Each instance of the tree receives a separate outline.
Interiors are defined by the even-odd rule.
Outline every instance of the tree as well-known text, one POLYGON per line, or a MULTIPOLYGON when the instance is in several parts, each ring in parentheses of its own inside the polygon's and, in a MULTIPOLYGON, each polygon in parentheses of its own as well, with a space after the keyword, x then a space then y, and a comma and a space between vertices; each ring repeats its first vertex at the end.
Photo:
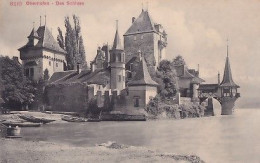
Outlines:
POLYGON ((159 64, 158 70, 152 76, 153 80, 154 80, 160 85, 158 93, 160 94, 162 100, 169 100, 173 98, 176 94, 178 90, 177 77, 174 67, 170 61, 166 60, 162 60, 159 64))
POLYGON ((57 42, 58 40, 59 46, 63 49, 65 49, 65 44, 63 34, 60 28, 58 26, 58 33, 59 33, 57 37, 57 42))
POLYGON ((179 55, 175 58, 174 58, 172 63, 175 65, 185 65, 186 64, 182 56, 179 55))
POLYGON ((3 90, 2 89, 1 95, 3 99, 5 102, 5 107, 7 107, 11 109, 19 109, 24 108, 28 109, 28 107, 34 100, 34 94, 36 89, 33 87, 33 83, 23 75, 23 70, 21 65, 17 62, 13 60, 8 57, 0 57, 1 65, 0 64, 2 71, 1 73, 3 90))
POLYGON ((57 39, 61 47, 64 45, 64 48, 67 52, 66 58, 67 62, 67 68, 70 70, 74 69, 78 63, 82 64, 83 66, 86 65, 86 61, 85 50, 83 40, 81 33, 81 29, 80 24, 79 17, 75 15, 73 15, 73 26, 70 22, 69 16, 65 17, 65 22, 64 20, 66 32, 65 33, 65 39, 63 39, 63 37, 62 32, 60 28, 58 28, 59 36, 58 34, 57 39))

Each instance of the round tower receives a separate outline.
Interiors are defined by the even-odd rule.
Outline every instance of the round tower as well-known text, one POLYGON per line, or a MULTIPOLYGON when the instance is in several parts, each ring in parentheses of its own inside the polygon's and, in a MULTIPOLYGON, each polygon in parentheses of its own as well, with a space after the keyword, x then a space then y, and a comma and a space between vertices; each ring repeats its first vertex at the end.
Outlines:
POLYGON ((125 89, 125 54, 123 49, 121 43, 118 31, 118 21, 114 40, 113 46, 111 50, 110 51, 110 57, 111 75, 111 90, 113 91, 115 90, 120 91, 124 89, 125 89))

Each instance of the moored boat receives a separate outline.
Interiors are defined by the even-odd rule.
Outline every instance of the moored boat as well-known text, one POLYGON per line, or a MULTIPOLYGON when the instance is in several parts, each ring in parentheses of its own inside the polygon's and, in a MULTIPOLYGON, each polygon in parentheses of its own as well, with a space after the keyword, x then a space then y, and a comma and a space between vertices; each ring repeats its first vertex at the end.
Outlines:
POLYGON ((87 122, 88 120, 88 119, 80 117, 65 116, 64 116, 61 118, 61 119, 68 122, 87 122))
POLYGON ((13 127, 17 127, 15 126, 22 127, 40 127, 41 125, 41 123, 37 123, 25 122, 15 122, 9 121, 5 121, 1 123, 8 127, 10 126, 13 127))
POLYGON ((30 122, 37 123, 43 123, 44 124, 49 123, 55 121, 55 120, 43 118, 38 118, 33 116, 27 115, 19 115, 20 118, 30 122))

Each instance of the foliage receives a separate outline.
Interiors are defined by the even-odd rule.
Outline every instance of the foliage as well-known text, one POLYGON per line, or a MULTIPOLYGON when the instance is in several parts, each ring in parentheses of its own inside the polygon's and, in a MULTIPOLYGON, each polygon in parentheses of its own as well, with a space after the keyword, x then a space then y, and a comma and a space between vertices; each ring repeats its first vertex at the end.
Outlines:
POLYGON ((85 50, 83 40, 81 33, 81 30, 79 18, 75 15, 73 15, 73 27, 68 16, 66 17, 65 18, 65 22, 64 20, 66 32, 65 33, 65 40, 63 37, 62 32, 60 28, 58 28, 59 35, 57 37, 58 42, 62 48, 63 45, 64 47, 64 48, 67 52, 66 58, 67 62, 67 68, 70 70, 74 69, 78 63, 82 64, 83 66, 86 65, 86 61, 85 50))
POLYGON ((59 46, 63 49, 65 49, 65 44, 63 35, 62 31, 58 26, 58 33, 57 40, 59 44, 59 46))
POLYGON ((204 116, 204 111, 207 109, 203 106, 198 104, 191 103, 187 103, 185 104, 181 104, 179 107, 181 111, 181 116, 182 118, 186 118, 199 117, 204 116))
POLYGON ((170 61, 166 60, 162 60, 159 65, 158 70, 156 73, 156 81, 161 85, 161 89, 159 91, 160 97, 161 95, 162 100, 168 100, 173 98, 176 94, 178 90, 177 80, 177 76, 174 68, 170 61))
POLYGON ((100 114, 101 110, 98 106, 97 103, 97 99, 98 98, 94 97, 90 99, 88 103, 88 108, 87 106, 88 110, 87 108, 87 114, 92 114, 94 116, 98 116, 100 114))
POLYGON ((172 63, 175 65, 186 65, 186 64, 182 56, 179 55, 175 58, 174 58, 172 63))
POLYGON ((28 80, 23 74, 22 66, 17 62, 13 60, 8 57, 0 57, 1 67, 2 70, 1 73, 2 86, 3 86, 1 94, 2 97, 5 102, 5 107, 7 107, 13 109, 19 109, 22 107, 26 107, 31 104, 34 100, 34 94, 36 89, 33 86, 33 85, 32 81, 28 80))

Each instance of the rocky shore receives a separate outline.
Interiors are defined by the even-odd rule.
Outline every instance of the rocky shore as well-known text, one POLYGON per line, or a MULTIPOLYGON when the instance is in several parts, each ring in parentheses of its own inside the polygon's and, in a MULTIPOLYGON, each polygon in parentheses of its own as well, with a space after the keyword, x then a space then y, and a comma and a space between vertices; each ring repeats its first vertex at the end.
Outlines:
POLYGON ((27 141, 15 139, 5 139, 1 138, 0 141, 1 150, 0 148, 0 162, 3 163, 31 163, 62 162, 64 163, 69 162, 114 162, 150 162, 172 162, 170 163, 179 162, 204 163, 198 156, 178 155, 167 153, 161 153, 158 151, 150 150, 146 148, 122 145, 118 144, 114 142, 110 142, 98 145, 94 147, 83 147, 71 146, 64 144, 60 144, 48 142, 36 141, 27 141))

